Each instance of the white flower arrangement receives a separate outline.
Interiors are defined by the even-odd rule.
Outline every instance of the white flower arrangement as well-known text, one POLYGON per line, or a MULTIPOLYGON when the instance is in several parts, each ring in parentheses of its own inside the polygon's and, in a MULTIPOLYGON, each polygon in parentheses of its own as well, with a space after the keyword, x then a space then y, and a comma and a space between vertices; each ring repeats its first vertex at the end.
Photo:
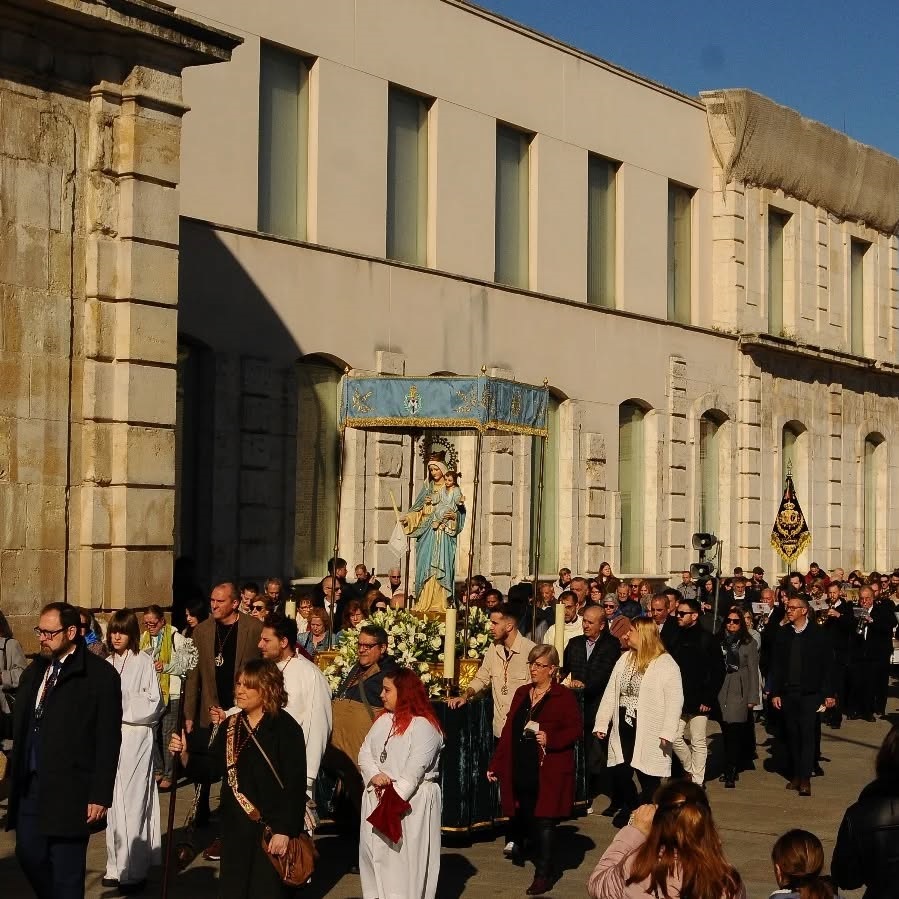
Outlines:
MULTIPOLYGON (((366 623, 382 627, 388 635, 388 654, 399 665, 417 671, 432 697, 440 694, 440 678, 432 677, 430 665, 443 663, 443 649, 446 633, 444 620, 420 617, 405 610, 388 610, 373 614, 366 623)), ((460 613, 456 636, 456 656, 474 659, 482 657, 490 642, 488 629, 489 618, 481 608, 471 608, 469 615, 469 634, 468 645, 463 653, 464 612, 460 613)), ((343 631, 338 639, 337 655, 332 663, 324 671, 332 692, 336 692, 347 673, 358 660, 357 631, 343 631)))

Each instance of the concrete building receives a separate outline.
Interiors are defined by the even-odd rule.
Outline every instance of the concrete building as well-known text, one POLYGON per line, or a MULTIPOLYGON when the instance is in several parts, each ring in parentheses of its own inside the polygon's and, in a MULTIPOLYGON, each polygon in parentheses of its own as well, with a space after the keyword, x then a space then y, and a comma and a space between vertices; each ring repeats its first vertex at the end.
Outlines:
POLYGON ((177 344, 178 179, 183 67, 227 60, 237 39, 177 14, 167 4, 129 0, 110 5, 90 0, 9 0, 0 6, 0 607, 27 643, 41 605, 55 599, 100 606, 146 603, 170 594, 175 442, 174 421, 177 344))
MULTIPOLYGON (((606 559, 617 573, 668 576, 690 563, 692 531, 713 531, 724 541, 723 562, 781 570, 768 541, 788 462, 814 538, 803 564, 881 567, 899 562, 899 534, 886 513, 899 493, 897 370, 899 162, 753 94, 720 91, 690 98, 459 0, 309 0, 301 9, 270 0, 250 4, 187 0, 185 11, 239 33, 244 41, 227 65, 187 72, 181 213, 178 552, 196 557, 202 578, 281 572, 319 578, 332 551, 336 512, 336 395, 343 368, 408 374, 500 372, 553 390, 541 574, 565 566, 591 573, 606 559), (855 181, 817 155, 809 130, 867 173, 855 181)), ((505 586, 532 571, 532 440, 505 437, 486 440, 475 567, 505 586)), ((406 499, 410 449, 397 438, 348 432, 339 554, 383 573, 394 560, 385 546, 394 522, 391 496, 406 499)), ((463 474, 473 472, 473 440, 459 440, 463 474)))

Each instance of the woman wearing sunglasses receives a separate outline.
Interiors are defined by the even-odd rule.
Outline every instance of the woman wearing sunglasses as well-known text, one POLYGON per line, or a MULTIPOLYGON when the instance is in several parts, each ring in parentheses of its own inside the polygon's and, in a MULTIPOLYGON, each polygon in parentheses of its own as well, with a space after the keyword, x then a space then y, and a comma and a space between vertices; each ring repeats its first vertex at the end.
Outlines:
POLYGON ((745 762, 745 747, 751 744, 747 729, 754 727, 752 711, 758 700, 759 690, 758 647, 748 631, 742 611, 733 606, 725 615, 721 638, 721 649, 725 664, 725 677, 718 695, 725 757, 725 769, 722 779, 726 788, 735 788, 738 772, 745 762))
POLYGON ((553 645, 541 644, 532 648, 528 656, 530 682, 516 689, 498 745, 486 772, 488 780, 499 783, 503 813, 511 819, 510 834, 513 846, 508 852, 513 859, 522 862, 528 842, 535 862, 535 875, 527 895, 541 895, 550 890, 559 873, 553 870, 555 829, 559 820, 570 817, 574 801, 575 779, 574 747, 582 735, 582 717, 573 692, 555 682, 554 676, 559 666, 559 657, 553 645))

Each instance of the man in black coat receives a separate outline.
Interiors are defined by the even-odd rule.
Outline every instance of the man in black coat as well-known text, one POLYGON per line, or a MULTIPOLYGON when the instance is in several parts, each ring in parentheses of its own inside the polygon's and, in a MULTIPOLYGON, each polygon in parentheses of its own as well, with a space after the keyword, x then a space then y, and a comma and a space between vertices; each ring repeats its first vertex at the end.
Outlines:
MULTIPOLYGON (((605 613, 601 606, 593 605, 585 608, 582 619, 583 636, 572 637, 564 651, 563 672, 571 676, 570 687, 583 690, 584 706, 583 711, 585 760, 588 798, 591 802, 600 791, 598 783, 607 766, 607 740, 599 740, 592 731, 600 702, 614 667, 621 654, 619 641, 611 633, 606 623, 605 613)), ((607 811, 615 812, 612 806, 607 811)))
POLYGON ((79 636, 79 610, 67 603, 51 603, 42 610, 37 630, 41 646, 40 657, 25 670, 19 683, 14 722, 14 744, 8 828, 17 830, 16 856, 38 899, 75 899, 84 895, 87 844, 91 830, 101 823, 112 801, 121 739, 122 709, 120 679, 112 666, 88 651, 79 636))
POLYGON ((891 600, 875 601, 873 592, 868 585, 859 589, 859 604, 862 615, 854 621, 854 626, 849 645, 849 717, 873 721, 875 713, 883 715, 885 710, 890 659, 892 654, 892 633, 897 624, 891 600))
MULTIPOLYGON (((670 653, 679 630, 676 616, 669 613, 669 592, 659 592, 652 598, 650 605, 650 614, 658 629, 660 638, 666 650, 670 653)), ((679 595, 676 601, 680 602, 679 595)))
POLYGON ((811 796, 810 779, 817 761, 815 757, 817 709, 823 704, 829 709, 834 706, 831 684, 833 657, 832 643, 825 631, 809 619, 809 604, 805 596, 791 595, 786 602, 786 613, 789 623, 780 629, 773 647, 770 684, 773 708, 783 711, 783 723, 789 752, 791 775, 786 789, 798 790, 800 796, 811 796))
POLYGON ((696 784, 703 785, 708 752, 707 727, 709 714, 715 705, 725 674, 723 656, 717 639, 699 623, 702 603, 697 599, 680 599, 676 613, 679 630, 670 652, 680 669, 684 696, 682 714, 673 748, 685 771, 696 784))
POLYGON ((856 622, 853 605, 843 598, 841 584, 832 581, 827 590, 828 608, 823 626, 831 641, 834 653, 834 662, 831 682, 836 704, 824 717, 829 726, 834 729, 840 729, 843 715, 847 711, 848 687, 848 669, 850 645, 856 629, 856 622))

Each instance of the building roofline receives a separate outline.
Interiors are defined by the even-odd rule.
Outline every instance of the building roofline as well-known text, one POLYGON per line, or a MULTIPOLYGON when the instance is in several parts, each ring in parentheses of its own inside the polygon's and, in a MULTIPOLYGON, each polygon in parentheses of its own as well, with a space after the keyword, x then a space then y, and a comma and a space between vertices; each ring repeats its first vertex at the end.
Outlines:
POLYGON ((669 86, 623 67, 493 11, 487 9, 467 0, 439 0, 443 3, 497 24, 566 54, 620 76, 704 111, 705 107, 698 97, 677 90, 669 86))

